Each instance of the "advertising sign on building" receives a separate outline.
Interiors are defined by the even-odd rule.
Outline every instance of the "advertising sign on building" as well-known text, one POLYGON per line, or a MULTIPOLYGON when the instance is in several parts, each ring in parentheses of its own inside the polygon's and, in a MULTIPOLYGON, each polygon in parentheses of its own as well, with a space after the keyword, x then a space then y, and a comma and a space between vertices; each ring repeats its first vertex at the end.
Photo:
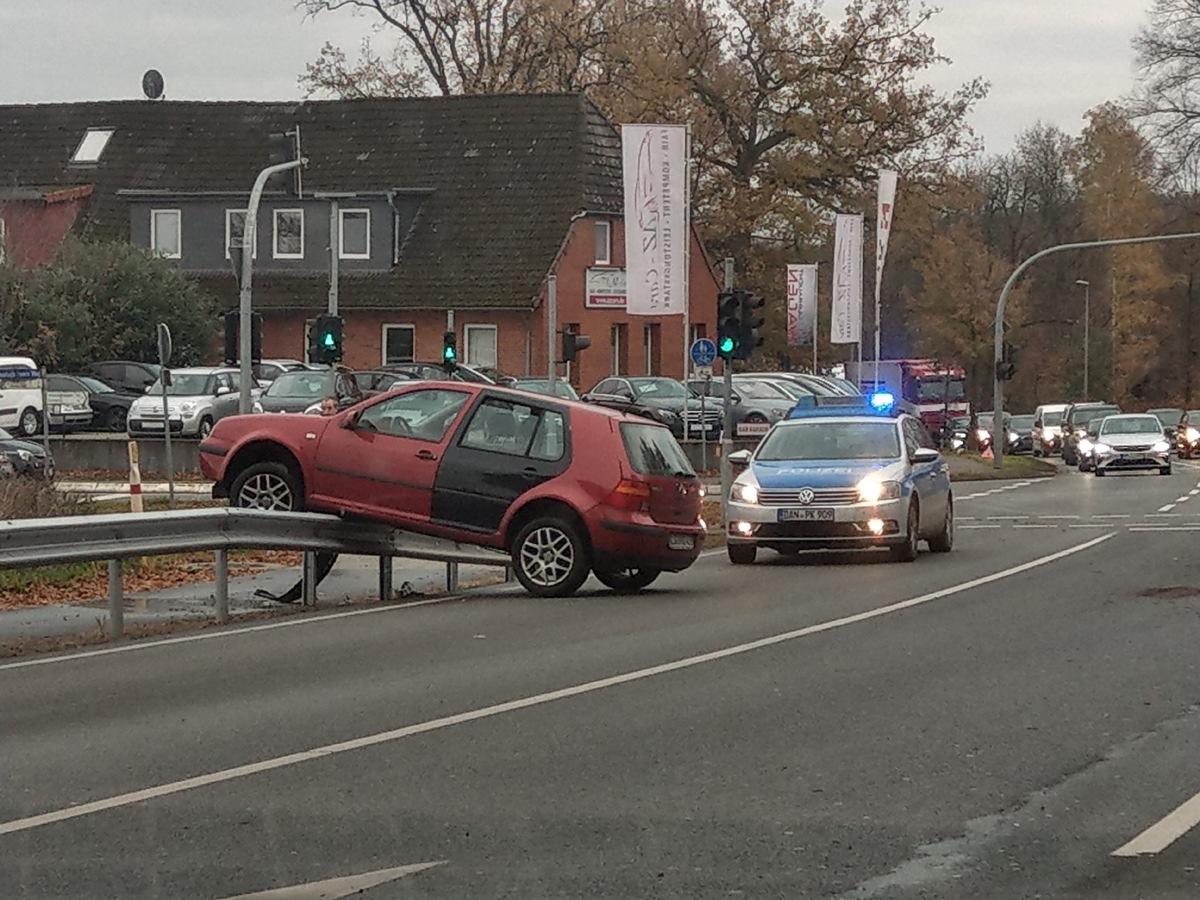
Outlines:
POLYGON ((622 309, 626 308, 626 274, 624 269, 605 268, 601 269, 588 268, 585 277, 585 306, 589 308, 622 309))

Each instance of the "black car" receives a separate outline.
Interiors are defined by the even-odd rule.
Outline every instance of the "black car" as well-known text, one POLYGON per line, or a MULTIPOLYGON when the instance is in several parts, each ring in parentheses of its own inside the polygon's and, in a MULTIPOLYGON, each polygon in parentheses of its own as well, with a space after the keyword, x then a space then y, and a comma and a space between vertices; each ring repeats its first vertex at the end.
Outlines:
POLYGON ((354 376, 365 398, 372 397, 414 380, 420 380, 415 374, 407 372, 392 372, 380 370, 369 370, 367 371, 355 371, 354 376))
POLYGON ((1200 410, 1191 410, 1186 412, 1177 429, 1175 439, 1176 455, 1180 458, 1192 458, 1200 456, 1200 410))
POLYGON ((1009 426, 1010 431, 1009 438, 1008 452, 1013 454, 1022 453, 1032 453, 1032 430, 1034 419, 1033 413, 1026 415, 1013 415, 1009 421, 1009 426), (1015 433, 1016 439, 1012 439, 1015 433))
POLYGON ((53 458, 42 445, 17 438, 0 428, 0 454, 12 467, 16 475, 53 478, 54 474, 54 463, 53 458))
POLYGON ((131 361, 106 361, 88 365, 82 370, 84 374, 93 376, 118 389, 141 395, 157 381, 162 367, 156 364, 131 361))
POLYGON ((258 411, 269 413, 303 413, 314 407, 318 407, 326 397, 334 397, 339 409, 345 409, 363 400, 364 396, 354 374, 348 370, 337 368, 287 372, 280 374, 262 394, 257 402, 258 411))
POLYGON ((1167 439, 1174 443, 1181 423, 1186 415, 1185 410, 1178 408, 1156 408, 1148 410, 1148 414, 1153 415, 1158 418, 1163 427, 1167 439))
POLYGON ((667 377, 641 376, 637 377, 612 377, 604 379, 582 397, 584 401, 649 418, 667 425, 677 439, 687 436, 699 438, 703 433, 713 439, 720 436, 724 416, 720 406, 711 402, 703 404, 682 382, 667 377))
POLYGON ((1078 442, 1087 436, 1087 423, 1094 419, 1121 414, 1121 410, 1118 406, 1105 402, 1070 403, 1063 414, 1061 426, 1062 436, 1062 455, 1064 463, 1069 466, 1077 466, 1079 462, 1078 442))
POLYGON ((453 373, 448 373, 444 365, 440 363, 412 362, 386 364, 379 369, 385 371, 410 373, 423 380, 451 380, 475 383, 491 384, 495 383, 492 379, 481 371, 464 364, 458 364, 453 373))
POLYGON ((85 375, 52 375, 48 375, 47 388, 51 390, 70 391, 82 391, 87 393, 89 405, 93 414, 89 429, 125 433, 129 408, 140 394, 120 390, 96 377, 85 375))

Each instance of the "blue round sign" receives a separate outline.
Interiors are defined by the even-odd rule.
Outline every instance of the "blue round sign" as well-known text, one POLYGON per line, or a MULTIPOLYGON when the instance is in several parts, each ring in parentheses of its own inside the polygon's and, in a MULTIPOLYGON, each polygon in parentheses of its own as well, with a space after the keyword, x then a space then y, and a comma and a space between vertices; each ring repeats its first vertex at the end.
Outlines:
POLYGON ((717 349, 716 345, 712 340, 705 338, 701 338, 694 341, 690 351, 692 363, 696 366, 710 366, 715 362, 717 355, 717 349))

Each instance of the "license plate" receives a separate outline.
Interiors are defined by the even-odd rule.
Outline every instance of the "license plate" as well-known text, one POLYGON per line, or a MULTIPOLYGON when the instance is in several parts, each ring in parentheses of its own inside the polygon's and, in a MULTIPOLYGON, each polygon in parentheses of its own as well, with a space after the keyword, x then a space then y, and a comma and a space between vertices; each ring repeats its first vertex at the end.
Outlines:
POLYGON ((142 425, 143 428, 155 430, 161 429, 164 427, 163 422, 143 421, 142 425))
POLYGON ((825 508, 808 508, 788 509, 778 510, 778 521, 782 522, 789 521, 834 521, 834 510, 825 508))
POLYGON ((690 550, 694 548, 694 536, 687 534, 670 534, 668 538, 668 547, 672 550, 690 550))

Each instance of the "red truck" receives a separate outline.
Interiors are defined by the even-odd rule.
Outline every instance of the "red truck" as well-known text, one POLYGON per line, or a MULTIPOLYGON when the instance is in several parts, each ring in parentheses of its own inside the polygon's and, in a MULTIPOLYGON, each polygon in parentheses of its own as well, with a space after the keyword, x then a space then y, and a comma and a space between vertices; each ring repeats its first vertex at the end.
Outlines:
POLYGON ((847 378, 860 386, 864 393, 886 390, 895 396, 900 407, 921 419, 931 432, 941 429, 948 419, 970 416, 971 412, 965 389, 966 373, 959 367, 942 365, 930 359, 906 359, 902 360, 879 360, 877 379, 875 361, 846 364, 847 378))

